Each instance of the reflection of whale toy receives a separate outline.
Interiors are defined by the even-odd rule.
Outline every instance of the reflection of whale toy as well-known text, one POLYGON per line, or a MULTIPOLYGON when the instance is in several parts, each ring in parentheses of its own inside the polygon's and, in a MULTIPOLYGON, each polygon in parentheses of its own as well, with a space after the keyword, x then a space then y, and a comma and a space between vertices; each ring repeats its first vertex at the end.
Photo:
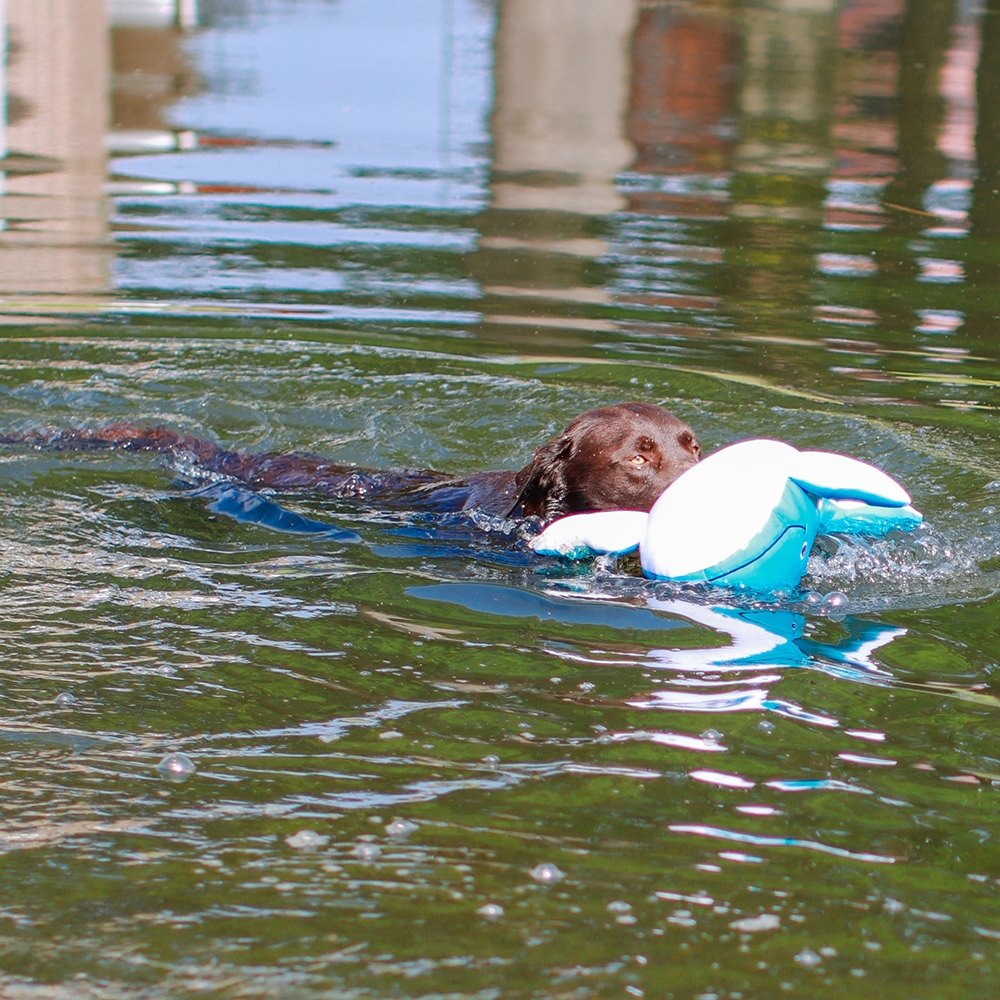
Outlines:
POLYGON ((580 559, 597 553, 619 554, 638 548, 643 572, 650 578, 686 582, 704 582, 759 591, 794 590, 805 572, 812 544, 820 532, 879 535, 893 529, 912 529, 923 520, 900 485, 877 468, 845 456, 823 452, 802 452, 780 441, 746 440, 714 453, 684 473, 661 495, 650 512, 611 511, 576 514, 556 520, 530 542, 537 553, 580 559))

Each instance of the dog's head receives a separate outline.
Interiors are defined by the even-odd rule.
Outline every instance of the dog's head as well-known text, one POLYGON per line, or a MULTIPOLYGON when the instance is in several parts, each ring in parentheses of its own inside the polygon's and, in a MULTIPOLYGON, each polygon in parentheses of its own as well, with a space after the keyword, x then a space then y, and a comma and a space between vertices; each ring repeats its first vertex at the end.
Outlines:
POLYGON ((511 507, 526 516, 538 515, 547 519, 566 513, 614 509, 649 510, 663 491, 700 458, 700 444, 691 428, 662 407, 646 403, 628 402, 589 411, 578 416, 561 434, 538 449, 531 462, 516 474, 517 496, 511 507))

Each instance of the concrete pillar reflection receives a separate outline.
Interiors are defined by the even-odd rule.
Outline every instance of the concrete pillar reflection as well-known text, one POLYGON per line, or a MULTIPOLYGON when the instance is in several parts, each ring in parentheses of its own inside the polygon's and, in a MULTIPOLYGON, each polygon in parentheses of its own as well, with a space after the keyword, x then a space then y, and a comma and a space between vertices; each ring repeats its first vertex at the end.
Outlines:
POLYGON ((487 295, 509 301, 483 305, 487 316, 497 322, 518 322, 521 307, 510 301, 533 296, 537 302, 568 301, 591 305, 605 300, 603 269, 594 261, 608 250, 600 218, 624 207, 625 201, 615 188, 614 178, 634 160, 634 148, 624 133, 630 86, 630 48, 640 0, 500 0, 495 45, 495 100, 491 124, 494 149, 491 205, 476 222, 481 234, 478 251, 468 259, 469 271, 481 282, 487 295))
POLYGON ((735 163, 739 176, 736 194, 737 203, 757 203, 761 214, 789 218, 802 215, 797 209, 818 209, 817 197, 834 162, 829 133, 834 101, 833 74, 837 0, 769 0, 744 6, 742 13, 744 51, 739 102, 739 139, 735 163))
POLYGON ((813 231, 821 222, 826 180, 835 165, 830 133, 834 102, 833 70, 836 53, 837 0, 763 0, 746 4, 739 15, 743 30, 743 61, 738 106, 738 142, 735 152, 730 211, 734 221, 725 234, 733 249, 727 250, 739 295, 758 322, 780 323, 790 306, 806 307, 811 301, 813 231))
MULTIPOLYGON (((901 30, 896 100, 898 171, 883 193, 883 201, 920 210, 924 193, 930 185, 947 175, 946 157, 937 146, 944 119, 945 102, 940 90, 941 72, 951 40, 957 0, 907 0, 901 30)), ((918 216, 896 213, 896 224, 911 228, 923 228, 927 222, 918 216)))
POLYGON ((623 131, 629 93, 629 48, 637 14, 636 0, 502 0, 495 46, 495 106, 492 122, 495 156, 494 208, 535 208, 598 215, 617 210, 624 203, 612 185, 615 175, 631 162, 635 154, 623 131))
POLYGON ((975 142, 977 162, 977 176, 973 186, 970 218, 973 235, 994 240, 1000 235, 1000 0, 987 0, 981 24, 981 47, 976 77, 977 119, 975 142))
POLYGON ((111 253, 107 240, 104 186, 106 177, 105 134, 107 129, 109 60, 106 0, 6 0, 10 55, 7 70, 7 122, 8 172, 0 212, 5 222, 0 238, 0 291, 79 293, 105 291, 109 286, 111 253))

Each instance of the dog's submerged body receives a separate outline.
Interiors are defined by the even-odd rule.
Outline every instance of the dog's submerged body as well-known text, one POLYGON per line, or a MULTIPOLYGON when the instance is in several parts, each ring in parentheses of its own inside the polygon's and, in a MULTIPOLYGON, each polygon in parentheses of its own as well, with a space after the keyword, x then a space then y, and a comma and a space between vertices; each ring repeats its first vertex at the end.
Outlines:
POLYGON ((660 494, 700 457, 700 445, 691 428, 664 408, 647 403, 629 402, 592 410, 578 416, 563 432, 542 446, 522 470, 473 473, 462 478, 423 470, 384 471, 361 470, 309 455, 227 451, 206 440, 180 434, 163 427, 142 428, 124 423, 46 435, 5 436, 3 443, 30 443, 59 450, 109 448, 189 456, 201 468, 253 489, 314 490, 336 498, 359 498, 389 506, 412 506, 440 512, 479 510, 491 516, 552 518, 567 513, 625 508, 648 511, 660 494))

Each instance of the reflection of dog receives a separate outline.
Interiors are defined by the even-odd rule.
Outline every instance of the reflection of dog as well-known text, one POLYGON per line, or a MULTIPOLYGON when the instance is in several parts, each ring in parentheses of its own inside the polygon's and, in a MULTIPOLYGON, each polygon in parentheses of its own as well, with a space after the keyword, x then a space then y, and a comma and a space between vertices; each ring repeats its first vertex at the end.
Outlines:
POLYGON ((126 424, 41 435, 7 436, 2 443, 27 443, 61 450, 114 449, 158 452, 193 458, 206 472, 218 473, 252 489, 315 490, 330 496, 367 498, 384 505, 420 507, 440 511, 480 510, 491 515, 550 518, 569 512, 625 508, 648 511, 662 491, 700 458, 700 446, 691 428, 660 406, 631 402, 591 410, 577 417, 562 433, 539 448, 530 462, 518 472, 481 472, 458 478, 435 472, 415 470, 393 471, 358 470, 309 455, 229 452, 206 440, 180 435, 164 427, 141 428, 126 424))

